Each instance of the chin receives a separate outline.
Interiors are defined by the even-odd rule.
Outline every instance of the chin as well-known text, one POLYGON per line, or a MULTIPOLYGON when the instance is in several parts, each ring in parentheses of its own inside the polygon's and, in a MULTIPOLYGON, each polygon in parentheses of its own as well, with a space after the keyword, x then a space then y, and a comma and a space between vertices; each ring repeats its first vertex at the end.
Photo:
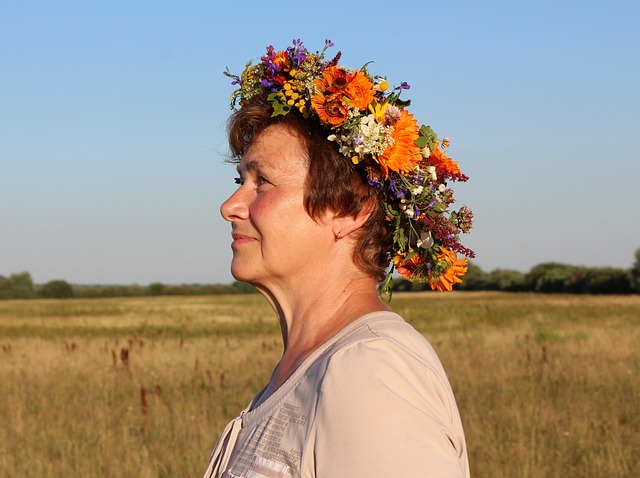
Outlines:
POLYGON ((231 273, 235 280, 252 284, 256 281, 256 273, 255 268, 251 267, 251 264, 243 264, 238 261, 234 259, 231 265, 231 273))

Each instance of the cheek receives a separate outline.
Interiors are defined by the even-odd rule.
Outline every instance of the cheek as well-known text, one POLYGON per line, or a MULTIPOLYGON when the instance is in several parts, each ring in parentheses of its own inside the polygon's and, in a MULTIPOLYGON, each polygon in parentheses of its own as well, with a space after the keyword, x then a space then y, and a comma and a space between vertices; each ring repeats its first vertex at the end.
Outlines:
POLYGON ((307 214, 302 204, 302 200, 295 196, 282 195, 282 196, 266 194, 257 197, 252 203, 250 207, 250 213, 255 223, 261 223, 263 227, 267 226, 272 227, 277 227, 280 225, 299 221, 302 216, 307 214))
POLYGON ((254 221, 254 222, 259 223, 265 221, 274 212, 275 206, 274 201, 267 197, 263 196, 258 196, 251 204, 249 209, 250 211, 250 215, 254 221))

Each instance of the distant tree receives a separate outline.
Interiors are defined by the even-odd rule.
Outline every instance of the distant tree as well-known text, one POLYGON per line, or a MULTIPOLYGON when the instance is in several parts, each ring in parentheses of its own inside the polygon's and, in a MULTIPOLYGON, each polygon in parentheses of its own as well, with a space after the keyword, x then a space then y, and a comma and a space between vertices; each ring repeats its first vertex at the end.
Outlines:
POLYGON ((411 283, 407 280, 403 278, 399 277, 392 279, 391 286, 391 288, 392 292, 403 292, 410 291, 411 289, 411 283))
POLYGON ((190 290, 187 286, 183 285, 171 285, 173 286, 169 286, 167 290, 167 294, 173 296, 182 296, 191 295, 191 291, 190 290))
POLYGON ((43 297, 48 298, 61 299, 74 298, 74 291, 72 286, 67 282, 63 280, 52 280, 43 285, 40 291, 43 297))
POLYGON ((526 275, 526 283, 528 289, 537 292, 579 292, 576 290, 570 290, 569 285, 574 281, 579 270, 576 266, 552 262, 550 263, 544 263, 533 267, 526 275))
POLYGON ((632 290, 631 274, 626 270, 618 268, 604 267, 606 268, 591 268, 586 270, 583 290, 587 293, 594 294, 629 294, 632 290))
POLYGON ((3 276, 0 275, 0 300, 4 299, 8 299, 11 298, 11 291, 10 284, 7 278, 3 276))
POLYGON ((635 261, 631 270, 632 285, 635 292, 640 293, 640 248, 635 251, 635 261))
POLYGON ((204 285, 200 286, 199 291, 200 295, 212 295, 233 294, 237 293, 232 284, 212 284, 210 285, 204 285))
POLYGON ((238 281, 234 281, 232 284, 233 289, 238 293, 258 293, 257 289, 256 289, 251 285, 247 283, 238 281))
POLYGON ((469 261, 467 273, 462 278, 462 283, 456 285, 455 288, 459 290, 487 290, 488 274, 478 266, 469 261))
POLYGON ((167 293, 167 286, 162 283, 158 282, 154 282, 154 283, 149 284, 148 288, 149 290, 149 294, 153 296, 157 296, 166 295, 167 293))
POLYGON ((30 273, 25 271, 26 272, 11 274, 8 279, 11 297, 15 299, 30 299, 35 297, 35 287, 32 279, 30 273))
POLYGON ((488 274, 486 281, 486 288, 491 290, 508 291, 514 292, 518 291, 522 291, 526 289, 526 283, 525 274, 519 271, 502 269, 497 269, 488 274))

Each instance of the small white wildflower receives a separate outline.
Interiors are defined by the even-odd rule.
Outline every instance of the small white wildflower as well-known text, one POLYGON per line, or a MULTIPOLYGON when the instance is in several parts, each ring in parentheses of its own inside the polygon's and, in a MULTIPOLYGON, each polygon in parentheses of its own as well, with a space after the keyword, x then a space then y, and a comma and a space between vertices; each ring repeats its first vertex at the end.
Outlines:
POLYGON ((429 158, 429 157, 431 154, 430 150, 428 146, 425 146, 421 152, 424 159, 429 158))
POLYGON ((441 184, 438 186, 438 190, 441 192, 444 192, 446 188, 446 185, 445 184, 441 184))
POLYGON ((410 218, 413 218, 414 214, 414 210, 413 207, 407 207, 404 212, 405 212, 405 215, 410 218))
POLYGON ((327 139, 332 142, 337 140, 337 138, 335 134, 332 134, 328 136, 327 139))
POLYGON ((411 192, 413 196, 416 196, 422 193, 424 189, 425 188, 421 185, 417 187, 412 189, 411 192))
POLYGON ((429 166, 428 171, 430 174, 433 181, 437 180, 436 168, 433 166, 429 166))
POLYGON ((340 146, 339 151, 345 156, 351 158, 355 155, 361 157, 367 155, 378 156, 384 152, 388 146, 394 143, 391 133, 392 128, 384 125, 376 121, 375 115, 371 114, 367 115, 362 115, 358 110, 350 110, 348 116, 348 122, 354 124, 354 126, 345 130, 339 137, 332 135, 329 139, 336 142, 340 146))
POLYGON ((388 89, 389 85, 387 81, 384 77, 377 77, 375 80, 376 82, 373 87, 373 90, 376 91, 384 92, 388 89))

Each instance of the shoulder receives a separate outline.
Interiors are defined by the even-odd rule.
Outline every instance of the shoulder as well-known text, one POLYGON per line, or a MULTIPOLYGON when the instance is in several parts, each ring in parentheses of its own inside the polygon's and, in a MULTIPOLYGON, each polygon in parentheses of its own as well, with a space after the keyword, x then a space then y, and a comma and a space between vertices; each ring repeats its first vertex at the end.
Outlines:
POLYGON ((322 370, 317 370, 319 376, 315 431, 315 448, 327 476, 340 476, 338 469, 353 470, 355 456, 367 471, 356 476, 384 476, 382 470, 391 473, 391 462, 395 470, 408 472, 404 476, 416 476, 416 469, 454 470, 453 474, 445 473, 439 476, 456 476, 465 469, 466 455, 463 432, 454 398, 445 373, 436 354, 425 338, 396 314, 386 313, 365 317, 331 347, 322 363, 322 370), (320 459, 331 455, 331 463, 320 459))
POLYGON ((337 340, 327 351, 325 359, 327 370, 348 367, 361 367, 379 370, 382 363, 393 370, 397 367, 397 373, 404 373, 414 368, 419 373, 429 372, 441 377, 448 384, 444 370, 435 351, 427 339, 397 314, 392 312, 377 312, 363 317, 354 323, 349 331, 337 340))
POLYGON ((375 397, 385 395, 378 389, 393 390, 395 395, 402 395, 402 400, 410 400, 422 407, 427 406, 432 407, 436 401, 444 413, 454 413, 455 402, 446 373, 435 351, 427 339, 397 314, 390 312, 368 314, 357 321, 350 330, 334 343, 327 351, 326 355, 319 365, 322 369, 318 371, 323 383, 321 388, 330 389, 332 394, 344 392, 346 388, 336 384, 348 385, 350 397, 361 395, 361 400, 375 400, 375 397), (335 384, 339 390, 331 390, 335 384))

